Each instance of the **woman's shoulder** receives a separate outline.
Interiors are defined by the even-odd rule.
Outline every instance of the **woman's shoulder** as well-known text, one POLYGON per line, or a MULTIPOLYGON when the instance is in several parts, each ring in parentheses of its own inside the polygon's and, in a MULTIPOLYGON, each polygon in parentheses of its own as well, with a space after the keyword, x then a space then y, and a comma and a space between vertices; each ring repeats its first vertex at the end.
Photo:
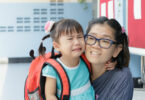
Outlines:
POLYGON ((130 71, 129 67, 124 67, 121 69, 117 69, 119 68, 114 69, 114 73, 113 77, 114 77, 120 80, 121 78, 121 80, 125 80, 132 79, 132 75, 130 71))
POLYGON ((131 74, 130 69, 129 67, 124 67, 121 69, 118 68, 114 69, 114 70, 116 74, 127 75, 131 74))

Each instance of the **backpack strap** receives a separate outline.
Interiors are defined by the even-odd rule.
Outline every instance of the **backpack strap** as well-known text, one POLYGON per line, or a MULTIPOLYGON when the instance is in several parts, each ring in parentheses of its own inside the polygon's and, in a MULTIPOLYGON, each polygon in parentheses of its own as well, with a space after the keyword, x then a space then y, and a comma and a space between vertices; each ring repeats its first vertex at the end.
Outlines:
POLYGON ((60 79, 61 83, 61 88, 62 92, 61 90, 60 100, 69 100, 70 94, 70 84, 69 79, 65 70, 59 62, 54 59, 50 59, 44 64, 47 65, 45 64, 50 65, 54 68, 58 75, 60 79))
POLYGON ((92 72, 92 68, 90 63, 87 59, 84 53, 81 55, 81 57, 84 61, 87 66, 88 69, 91 75, 92 72))

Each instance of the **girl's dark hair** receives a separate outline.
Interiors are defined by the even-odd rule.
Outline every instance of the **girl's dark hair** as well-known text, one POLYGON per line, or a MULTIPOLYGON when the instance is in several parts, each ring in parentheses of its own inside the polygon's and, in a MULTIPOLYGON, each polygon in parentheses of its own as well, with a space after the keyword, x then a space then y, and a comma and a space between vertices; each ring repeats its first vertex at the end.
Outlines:
MULTIPOLYGON (((50 32, 51 33, 47 35, 42 38, 42 41, 48 38, 51 37, 53 41, 60 42, 58 41, 61 35, 69 35, 74 33, 74 32, 78 34, 83 34, 83 30, 81 26, 76 20, 70 19, 63 19, 55 23, 54 24, 51 29, 50 32)), ((38 50, 40 55, 44 55, 46 50, 47 49, 43 46, 43 42, 41 42, 40 47, 39 45, 39 50, 38 50)), ((54 48, 52 48, 52 55, 54 55, 54 48)))
POLYGON ((101 17, 97 19, 92 19, 94 20, 90 21, 87 29, 86 32, 88 34, 90 30, 93 26, 93 25, 98 24, 103 24, 101 25, 105 24, 109 25, 113 30, 114 28, 115 34, 114 32, 116 43, 117 41, 117 45, 122 44, 122 50, 116 58, 113 58, 112 56, 112 61, 117 61, 117 63, 116 67, 119 68, 128 67, 130 58, 130 55, 128 45, 128 38, 125 32, 121 30, 123 29, 122 28, 118 21, 114 19, 109 19, 105 17, 101 17))

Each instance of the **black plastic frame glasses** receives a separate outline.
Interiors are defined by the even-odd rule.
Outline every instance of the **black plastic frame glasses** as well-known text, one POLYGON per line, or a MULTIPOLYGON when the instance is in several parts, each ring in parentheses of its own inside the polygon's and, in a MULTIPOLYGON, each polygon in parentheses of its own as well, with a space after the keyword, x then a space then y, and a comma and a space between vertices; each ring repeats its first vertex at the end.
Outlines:
POLYGON ((101 38, 99 39, 91 35, 85 35, 85 43, 89 45, 93 45, 97 43, 95 42, 98 42, 100 48, 108 49, 109 48, 114 44, 116 44, 118 43, 114 41, 109 39, 101 38))

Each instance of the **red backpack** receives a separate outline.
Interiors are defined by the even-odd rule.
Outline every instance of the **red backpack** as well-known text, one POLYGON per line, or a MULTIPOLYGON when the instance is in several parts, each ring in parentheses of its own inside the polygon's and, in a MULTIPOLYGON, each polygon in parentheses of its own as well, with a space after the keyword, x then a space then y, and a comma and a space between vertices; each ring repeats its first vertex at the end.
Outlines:
MULTIPOLYGON (((32 62, 30 66, 28 75, 25 82, 24 92, 24 96, 25 100, 45 100, 44 85, 45 87, 45 77, 42 76, 42 68, 48 64, 52 66, 55 69, 59 76, 60 77, 62 90, 61 95, 59 100, 69 100, 70 94, 70 86, 68 77, 65 71, 61 65, 56 60, 52 58, 49 57, 51 57, 51 53, 48 53, 43 56, 39 56, 35 58, 32 62)), ((82 54, 81 57, 84 61, 85 62, 90 73, 91 73, 91 68, 90 64, 87 60, 84 54, 82 54)))

